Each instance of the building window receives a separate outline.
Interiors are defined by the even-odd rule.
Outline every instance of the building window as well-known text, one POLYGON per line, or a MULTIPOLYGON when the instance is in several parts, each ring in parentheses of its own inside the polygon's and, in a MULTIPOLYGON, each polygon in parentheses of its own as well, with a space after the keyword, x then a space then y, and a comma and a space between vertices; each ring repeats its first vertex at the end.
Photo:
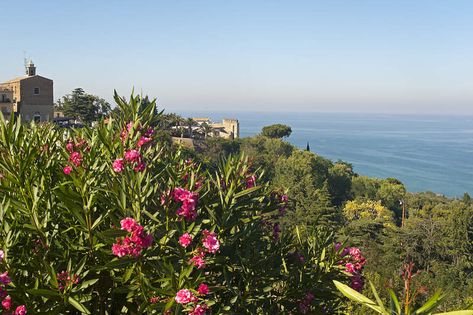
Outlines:
POLYGON ((34 90, 34 95, 39 95, 40 93, 40 88, 39 87, 35 87, 34 90))
POLYGON ((40 114, 35 114, 34 117, 34 121, 35 123, 39 123, 41 121, 41 117, 40 114))

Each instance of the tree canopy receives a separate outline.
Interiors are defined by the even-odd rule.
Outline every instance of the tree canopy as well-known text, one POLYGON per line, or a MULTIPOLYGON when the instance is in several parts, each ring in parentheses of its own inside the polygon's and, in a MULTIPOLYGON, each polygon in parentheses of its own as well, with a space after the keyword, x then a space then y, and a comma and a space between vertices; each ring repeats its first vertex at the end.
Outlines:
POLYGON ((262 130, 262 135, 266 137, 273 138, 282 138, 289 137, 292 132, 292 130, 290 126, 282 124, 274 124, 272 125, 263 127, 262 130))
POLYGON ((86 93, 82 88, 76 88, 70 94, 63 96, 62 100, 59 100, 56 107, 63 109, 65 116, 79 119, 83 122, 89 124, 102 118, 107 116, 111 110, 111 105, 106 100, 94 95, 86 93))

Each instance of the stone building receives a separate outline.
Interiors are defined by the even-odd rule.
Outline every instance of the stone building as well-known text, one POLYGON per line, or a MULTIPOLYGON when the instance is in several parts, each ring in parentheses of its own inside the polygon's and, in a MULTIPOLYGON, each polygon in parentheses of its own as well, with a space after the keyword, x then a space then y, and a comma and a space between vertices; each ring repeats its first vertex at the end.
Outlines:
POLYGON ((6 89, 0 87, 0 110, 5 118, 8 119, 13 111, 13 91, 6 89))
POLYGON ((236 119, 223 119, 221 123, 212 122, 209 118, 202 118, 191 118, 200 126, 205 123, 211 126, 213 130, 213 135, 219 137, 227 139, 234 139, 239 138, 239 121, 236 119))
POLYGON ((0 84, 0 102, 2 102, 3 96, 10 101, 8 107, 6 102, 0 104, 3 112, 3 104, 5 104, 5 111, 9 107, 16 115, 20 115, 23 121, 29 121, 33 120, 37 122, 48 121, 53 119, 54 106, 53 89, 53 81, 44 77, 40 76, 36 74, 36 68, 31 60, 26 66, 26 76, 16 78, 0 84))

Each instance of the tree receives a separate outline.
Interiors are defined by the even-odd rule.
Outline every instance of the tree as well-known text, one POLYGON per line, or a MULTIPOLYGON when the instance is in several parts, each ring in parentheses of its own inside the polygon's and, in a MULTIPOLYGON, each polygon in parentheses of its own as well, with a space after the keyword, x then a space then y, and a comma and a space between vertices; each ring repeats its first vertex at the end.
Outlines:
POLYGON ((291 127, 286 125, 280 124, 274 124, 272 125, 263 127, 262 130, 262 135, 266 137, 273 138, 280 138, 289 137, 292 132, 292 131, 291 127))
POLYGON ((98 120, 108 115, 111 111, 111 107, 109 103, 105 100, 97 96, 85 93, 85 91, 81 88, 76 88, 69 95, 63 96, 62 101, 60 104, 63 106, 65 116, 72 117, 76 119, 79 119, 85 123, 90 123, 98 120))
POLYGON ((204 135, 204 138, 207 139, 207 137, 213 133, 213 128, 207 123, 205 122, 201 124, 200 128, 204 135))
POLYGON ((185 121, 185 123, 187 127, 190 139, 191 138, 193 138, 193 132, 192 128, 195 124, 196 122, 191 118, 187 118, 185 121))

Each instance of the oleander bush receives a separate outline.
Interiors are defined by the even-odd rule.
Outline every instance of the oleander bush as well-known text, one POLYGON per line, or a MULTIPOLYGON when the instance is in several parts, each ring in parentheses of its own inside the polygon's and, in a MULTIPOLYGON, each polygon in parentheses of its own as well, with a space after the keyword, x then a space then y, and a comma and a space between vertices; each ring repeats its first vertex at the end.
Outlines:
POLYGON ((278 219, 287 211, 291 211, 287 198, 282 192, 271 191, 269 183, 261 182, 264 170, 254 169, 244 156, 232 157, 222 160, 216 171, 190 160, 182 149, 171 146, 157 136, 161 132, 156 127, 162 113, 155 112, 156 104, 133 94, 128 101, 115 95, 118 108, 113 116, 94 127, 74 130, 59 129, 51 125, 23 124, 18 118, 0 122, 0 234, 1 262, 0 289, 3 311, 22 314, 85 314, 263 314, 334 313, 343 312, 345 305, 342 294, 337 291, 333 279, 351 284, 359 290, 363 284, 360 272, 364 262, 359 252, 353 255, 350 250, 334 244, 334 236, 328 231, 315 227, 301 237, 297 229, 292 233, 280 233, 278 219))

